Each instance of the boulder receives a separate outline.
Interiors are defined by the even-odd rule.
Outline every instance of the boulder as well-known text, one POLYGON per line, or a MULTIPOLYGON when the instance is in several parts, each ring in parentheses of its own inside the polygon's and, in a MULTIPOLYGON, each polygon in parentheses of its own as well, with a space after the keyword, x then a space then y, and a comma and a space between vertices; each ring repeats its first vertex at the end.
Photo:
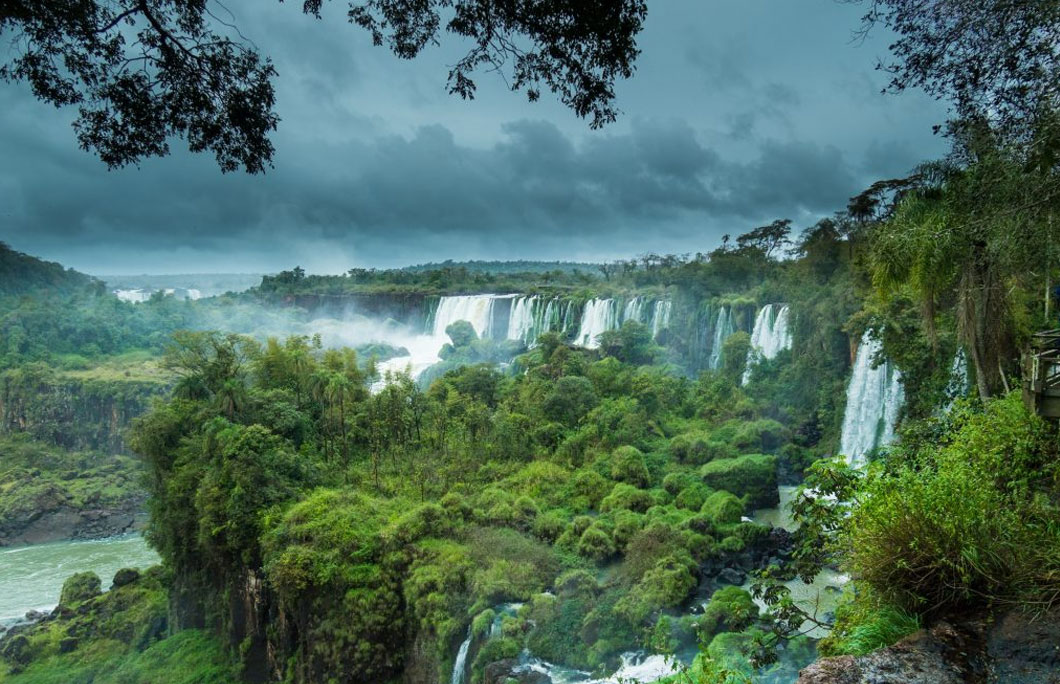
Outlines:
POLYGON ((100 578, 94 572, 83 572, 72 575, 64 582, 61 593, 60 604, 68 606, 85 601, 100 595, 102 591, 100 578))
POLYGON ((717 579, 721 582, 733 585, 742 585, 746 578, 746 574, 741 570, 733 568, 725 568, 718 573, 717 579))
POLYGON ((114 576, 112 583, 113 588, 122 587, 133 583, 140 579, 140 574, 138 570, 133 568, 124 568, 119 570, 118 570, 114 576))

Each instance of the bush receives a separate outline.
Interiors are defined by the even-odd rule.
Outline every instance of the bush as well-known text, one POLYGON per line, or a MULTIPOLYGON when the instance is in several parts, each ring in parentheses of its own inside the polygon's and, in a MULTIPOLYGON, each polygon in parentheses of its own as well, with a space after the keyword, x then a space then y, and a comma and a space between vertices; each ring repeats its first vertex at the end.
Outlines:
POLYGON ((767 419, 742 423, 736 432, 732 441, 733 446, 744 453, 751 452, 763 452, 772 453, 789 441, 792 433, 785 426, 774 420, 767 419))
POLYGON ((752 624, 758 617, 758 608, 748 591, 736 586, 727 586, 715 591, 706 605, 697 625, 701 641, 706 642, 712 637, 722 631, 740 632, 752 624))
POLYGON ((81 572, 73 575, 66 580, 61 588, 60 605, 67 607, 71 607, 84 601, 94 598, 102 593, 101 588, 101 579, 93 572, 81 572))
POLYGON ((739 496, 746 496, 751 506, 757 508, 773 507, 779 504, 779 493, 777 488, 776 465, 776 457, 771 455, 753 454, 736 458, 713 461, 703 466, 700 472, 705 484, 716 490, 724 490, 739 496))
POLYGON ((711 519, 716 526, 730 524, 739 523, 744 511, 744 506, 741 500, 731 493, 726 491, 716 491, 707 498, 700 510, 711 519))
POLYGON ((601 502, 601 511, 606 512, 621 510, 629 510, 644 513, 655 503, 649 492, 624 483, 619 483, 614 486, 611 493, 601 502))
POLYGON ((693 511, 699 511, 702 507, 707 499, 713 492, 707 487, 701 483, 697 482, 687 487, 675 496, 674 503, 676 507, 693 511))
POLYGON ((891 645, 920 628, 920 622, 916 615, 892 606, 871 606, 866 609, 860 608, 860 604, 873 603, 860 597, 851 604, 841 605, 836 612, 836 624, 831 634, 820 644, 822 653, 829 656, 846 655, 860 656, 891 645))
POLYGON ((845 542, 849 552, 849 567, 884 603, 909 612, 931 614, 955 611, 965 606, 994 602, 1040 604, 1060 593, 1060 511, 1041 490, 1051 487, 1057 465, 1055 436, 1050 436, 1039 419, 1026 413, 1016 393, 991 403, 981 412, 955 416, 949 433, 941 438, 945 448, 914 454, 895 452, 891 471, 871 471, 863 486, 863 495, 849 518, 845 542))
POLYGON ((590 558, 598 562, 603 562, 615 554, 615 546, 610 534, 598 524, 594 524, 584 531, 578 542, 578 554, 590 558))
POLYGON ((643 488, 648 486, 650 482, 650 476, 642 452, 633 446, 623 446, 616 449, 612 454, 611 477, 615 480, 643 488))

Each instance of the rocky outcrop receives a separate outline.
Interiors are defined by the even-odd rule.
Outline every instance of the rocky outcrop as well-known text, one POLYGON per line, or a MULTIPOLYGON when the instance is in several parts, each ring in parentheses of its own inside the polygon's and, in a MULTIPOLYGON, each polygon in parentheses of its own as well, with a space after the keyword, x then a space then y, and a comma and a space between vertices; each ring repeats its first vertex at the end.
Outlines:
POLYGON ((979 615, 938 622, 928 629, 922 630, 891 646, 861 657, 845 656, 821 659, 801 671, 798 684, 1060 684, 1060 608, 1036 618, 1015 610, 999 616, 979 615))
POLYGON ((85 508, 79 508, 53 498, 39 502, 39 507, 17 512, 0 520, 0 547, 44 543, 56 541, 106 538, 142 529, 146 523, 147 517, 144 507, 145 495, 139 494, 106 506, 90 505, 85 508))
POLYGON ((519 661, 515 659, 507 659, 491 663, 485 667, 483 680, 484 684, 510 684, 514 682, 518 684, 552 684, 552 680, 547 674, 519 667, 519 661))

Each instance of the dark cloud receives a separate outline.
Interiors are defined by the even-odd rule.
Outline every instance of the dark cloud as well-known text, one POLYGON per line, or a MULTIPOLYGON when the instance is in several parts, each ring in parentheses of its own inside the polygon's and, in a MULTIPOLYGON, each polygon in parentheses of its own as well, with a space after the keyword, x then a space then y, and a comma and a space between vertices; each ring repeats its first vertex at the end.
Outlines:
POLYGON ((0 238, 20 248, 94 272, 275 270, 300 263, 316 271, 340 271, 355 265, 395 265, 446 258, 609 258, 651 252, 710 250, 724 233, 734 233, 780 216, 809 221, 845 205, 846 198, 880 177, 897 175, 942 150, 929 128, 942 115, 939 106, 918 95, 881 97, 871 54, 851 47, 846 40, 857 19, 849 7, 826 1, 799 4, 752 2, 711 7, 690 1, 655 4, 641 43, 644 51, 636 79, 620 86, 621 122, 595 133, 553 101, 529 106, 494 77, 482 76, 479 100, 468 104, 444 93, 445 68, 460 50, 439 47, 415 62, 397 61, 343 21, 337 4, 322 23, 302 16, 290 4, 241 2, 232 4, 240 29, 276 60, 281 128, 276 137, 276 169, 262 177, 220 174, 211 159, 176 150, 170 158, 145 161, 140 168, 108 172, 93 158, 76 149, 67 113, 44 108, 19 85, 0 85, 0 238))

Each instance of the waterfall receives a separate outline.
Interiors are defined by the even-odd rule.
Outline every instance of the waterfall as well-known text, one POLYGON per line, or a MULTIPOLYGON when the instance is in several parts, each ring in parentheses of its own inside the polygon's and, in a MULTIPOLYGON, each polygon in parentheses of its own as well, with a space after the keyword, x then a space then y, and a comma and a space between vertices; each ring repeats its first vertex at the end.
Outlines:
POLYGON ((963 348, 958 348, 951 365, 950 374, 950 379, 946 387, 946 391, 947 402, 943 409, 943 413, 948 413, 952 408, 957 399, 962 397, 968 393, 969 387, 969 382, 967 360, 963 348))
POLYGON ((672 308, 672 302, 669 300, 660 300, 655 303, 651 320, 652 334, 653 338, 657 337, 662 330, 669 327, 670 316, 672 308))
POLYGON ((790 349, 792 342, 789 323, 790 309, 789 305, 768 304, 759 311, 756 317, 751 338, 751 343, 743 376, 741 381, 745 386, 750 378, 753 366, 761 359, 774 359, 781 350, 790 349))
POLYGON ((898 412, 904 399, 904 393, 900 380, 900 373, 887 361, 874 368, 873 361, 881 350, 881 344, 866 332, 861 339, 847 392, 847 401, 844 415, 840 451, 852 467, 861 468, 866 464, 868 455, 875 449, 893 441, 898 412))
POLYGON ((536 339, 540 326, 535 316, 538 309, 538 296, 520 296, 513 301, 509 319, 506 338, 510 340, 517 340, 529 345, 536 339))
POLYGON ((631 320, 639 322, 642 322, 644 305, 644 299, 639 296, 635 296, 627 302, 623 312, 622 322, 631 320))
POLYGON ((611 299, 599 299, 595 298, 586 302, 582 314, 580 327, 574 343, 585 348, 597 348, 599 344, 597 337, 602 333, 617 327, 617 320, 615 302, 611 299))
POLYGON ((469 627, 467 638, 462 642, 454 662, 454 666, 451 679, 451 684, 464 684, 465 678, 465 669, 467 656, 472 640, 472 634, 469 627))
POLYGON ((493 307, 496 295, 488 294, 478 295, 444 296, 440 299, 434 318, 432 329, 432 334, 437 337, 443 337, 448 326, 457 321, 464 320, 471 324, 480 338, 490 337, 492 333, 493 315, 493 307))
POLYGON ((715 324, 711 351, 708 363, 708 368, 713 369, 719 368, 721 364, 722 351, 725 340, 735 332, 734 322, 729 307, 722 306, 719 310, 717 319, 715 324))

